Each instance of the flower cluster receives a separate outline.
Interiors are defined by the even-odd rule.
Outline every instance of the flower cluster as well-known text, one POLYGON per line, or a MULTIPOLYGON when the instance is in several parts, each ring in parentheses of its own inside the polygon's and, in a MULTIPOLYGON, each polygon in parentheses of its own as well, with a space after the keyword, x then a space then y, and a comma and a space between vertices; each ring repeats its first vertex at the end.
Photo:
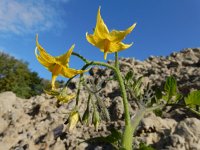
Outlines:
MULTIPOLYGON (((55 83, 56 78, 60 75, 71 79, 67 80, 70 81, 74 77, 79 74, 80 74, 80 83, 85 81, 81 80, 82 78, 82 73, 87 72, 86 68, 91 65, 98 65, 110 68, 115 72, 117 80, 118 80, 123 100, 125 119, 125 126, 124 133, 122 137, 122 148, 130 150, 132 146, 133 130, 131 126, 131 121, 130 117, 128 101, 125 87, 118 63, 118 52, 126 49, 132 46, 133 43, 129 44, 126 44, 122 42, 128 34, 130 34, 134 28, 135 28, 136 24, 131 25, 130 27, 125 30, 120 31, 116 30, 109 31, 101 16, 100 7, 99 7, 97 15, 96 26, 93 34, 86 33, 86 38, 89 43, 98 48, 104 53, 104 59, 106 60, 108 53, 115 53, 115 65, 113 66, 103 62, 89 61, 82 56, 74 52, 72 53, 74 48, 73 44, 70 49, 64 54, 59 56, 54 57, 47 53, 43 47, 39 44, 38 39, 38 34, 36 37, 36 45, 35 54, 38 61, 46 68, 52 73, 52 77, 51 84, 52 88, 51 91, 47 91, 46 93, 57 97, 58 101, 62 103, 68 102, 76 97, 76 104, 74 108, 70 114, 67 122, 69 126, 69 131, 71 131, 81 119, 78 110, 78 105, 80 89, 80 85, 77 90, 77 94, 68 94, 67 91, 63 90, 60 91, 56 90, 55 83), (77 70, 69 67, 70 55, 75 55, 81 59, 86 63, 81 70, 77 70)), ((101 118, 98 107, 95 105, 101 105, 100 109, 104 110, 104 105, 100 104, 98 104, 91 99, 91 94, 96 94, 98 90, 97 91, 96 87, 94 91, 89 90, 86 83, 83 84, 89 93, 87 108, 83 116, 82 120, 89 123, 89 114, 93 110, 92 121, 97 131, 101 118), (93 106, 90 112, 90 99, 93 106)), ((106 111, 102 111, 105 116, 108 116, 106 111)), ((95 95, 97 100, 99 98, 95 95)), ((67 89, 67 85, 65 88, 67 89)))
MULTIPOLYGON (((136 24, 137 23, 135 23, 127 29, 123 31, 113 30, 110 33, 109 31, 101 16, 100 11, 100 6, 98 10, 97 17, 96 26, 93 34, 90 34, 86 33, 86 37, 87 41, 101 50, 104 54, 104 59, 106 59, 108 53, 112 53, 124 50, 130 47, 133 43, 129 44, 125 44, 120 41, 124 40, 127 35, 135 28, 136 24)), ((85 72, 84 70, 77 70, 70 68, 69 67, 69 63, 70 57, 75 46, 76 45, 72 45, 70 49, 64 54, 60 56, 54 57, 47 53, 43 47, 39 44, 38 39, 38 34, 36 37, 36 46, 35 53, 36 57, 41 64, 51 72, 52 72, 52 79, 51 86, 52 84, 52 89, 55 89, 55 81, 58 75, 59 75, 63 76, 67 78, 71 78, 77 74, 81 74, 85 72), (37 51, 38 49, 39 53, 38 55, 37 51)))

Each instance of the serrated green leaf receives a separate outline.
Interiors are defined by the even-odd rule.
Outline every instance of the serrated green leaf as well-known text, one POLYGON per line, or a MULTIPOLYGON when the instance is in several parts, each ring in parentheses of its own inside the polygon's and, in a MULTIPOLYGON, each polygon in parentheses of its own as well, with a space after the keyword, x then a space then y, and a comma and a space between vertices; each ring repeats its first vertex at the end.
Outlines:
POLYGON ((168 103, 175 103, 182 98, 182 96, 179 92, 178 94, 177 88, 177 84, 176 80, 173 76, 169 76, 171 77, 168 77, 164 86, 164 89, 165 95, 163 95, 162 99, 166 100, 168 103))
POLYGON ((188 96, 184 99, 187 106, 188 105, 196 105, 200 106, 200 90, 196 91, 194 91, 190 92, 188 96))
POLYGON ((137 97, 141 94, 141 90, 142 82, 143 77, 139 77, 134 83, 132 87, 133 89, 133 91, 136 97, 137 97))
POLYGON ((171 77, 168 77, 165 84, 164 89, 167 93, 169 98, 170 98, 176 94, 177 92, 177 83, 174 77, 173 76, 169 76, 171 77))
POLYGON ((125 80, 128 81, 133 78, 133 71, 129 71, 125 76, 125 80))

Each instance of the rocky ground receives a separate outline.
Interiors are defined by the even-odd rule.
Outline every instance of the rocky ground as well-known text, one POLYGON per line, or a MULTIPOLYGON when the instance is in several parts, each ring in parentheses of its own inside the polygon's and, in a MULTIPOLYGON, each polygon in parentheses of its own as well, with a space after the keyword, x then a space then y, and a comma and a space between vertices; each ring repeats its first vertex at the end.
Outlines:
MULTIPOLYGON (((122 101, 119 90, 118 85, 116 81, 108 81, 103 87, 99 94, 100 98, 103 100, 110 113, 111 121, 107 123, 102 121, 97 132, 92 125, 87 126, 79 123, 76 128, 70 133, 65 123, 69 115, 69 113, 73 107, 74 101, 70 102, 69 104, 57 105, 56 99, 45 94, 27 99, 22 99, 17 97, 11 92, 0 93, 0 150, 47 150, 45 149, 53 150, 78 149, 76 150, 89 149, 111 149, 110 145, 101 145, 89 144, 83 141, 92 137, 104 136, 109 134, 108 128, 111 126, 119 127, 123 126, 123 112, 122 101)), ((183 109, 177 109, 169 112, 164 112, 162 118, 152 113, 146 114, 135 134, 136 138, 134 144, 137 146, 141 141, 153 146, 155 149, 184 150, 200 150, 200 118, 196 115, 183 109)), ((161 87, 166 79, 166 77, 172 75, 176 77, 179 89, 183 94, 187 94, 191 90, 195 89, 200 90, 200 48, 185 49, 177 53, 173 53, 169 56, 165 57, 155 57, 153 56, 144 61, 140 61, 130 58, 120 58, 120 69, 124 74, 132 69, 137 77, 144 76, 144 82, 154 84, 161 87)), ((113 76, 113 72, 108 69, 93 67, 90 71, 90 75, 86 76, 87 80, 93 80, 96 78, 103 80, 113 76)), ((86 106, 84 105, 88 95, 83 86, 80 95, 81 106, 79 110, 80 114, 85 110, 86 106)), ((70 92, 75 92, 77 88, 77 84, 78 79, 74 79, 70 85, 70 92)), ((133 116, 135 111, 133 107, 131 113, 133 116)), ((114 62, 110 61, 108 62, 111 64, 114 62)))

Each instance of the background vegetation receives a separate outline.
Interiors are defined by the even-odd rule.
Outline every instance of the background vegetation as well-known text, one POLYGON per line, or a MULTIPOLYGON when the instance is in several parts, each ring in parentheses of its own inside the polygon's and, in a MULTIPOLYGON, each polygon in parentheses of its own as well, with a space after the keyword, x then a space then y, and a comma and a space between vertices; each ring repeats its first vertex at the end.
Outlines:
POLYGON ((19 60, 12 56, 3 52, 0 52, 0 92, 8 91, 12 91, 18 96, 24 98, 29 98, 29 97, 41 94, 43 92, 43 88, 50 88, 50 82, 47 80, 43 79, 38 76, 37 72, 32 72, 28 67, 28 63, 21 60, 19 60))

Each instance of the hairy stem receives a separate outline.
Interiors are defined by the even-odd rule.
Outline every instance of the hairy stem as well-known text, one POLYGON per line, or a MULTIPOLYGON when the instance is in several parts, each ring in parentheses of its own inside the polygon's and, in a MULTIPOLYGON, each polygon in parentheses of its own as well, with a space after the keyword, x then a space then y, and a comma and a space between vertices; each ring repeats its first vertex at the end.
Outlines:
POLYGON ((121 74, 119 67, 118 57, 118 53, 116 51, 115 56, 115 66, 116 70, 115 71, 117 79, 119 83, 120 88, 122 96, 124 109, 125 119, 125 128, 122 138, 122 148, 125 148, 127 150, 132 150, 133 135, 133 131, 132 129, 130 116, 129 109, 129 105, 127 97, 126 89, 125 88, 124 81, 121 74))
POLYGON ((81 55, 75 52, 72 52, 72 55, 79 57, 81 59, 87 64, 89 63, 89 61, 81 55))
POLYGON ((115 56, 115 66, 113 66, 103 62, 92 61, 92 62, 87 60, 83 57, 80 55, 76 53, 72 53, 72 55, 74 55, 78 57, 83 60, 86 64, 95 65, 103 66, 111 69, 115 72, 117 79, 119 83, 120 88, 122 96, 124 109, 125 119, 125 129, 124 133, 122 137, 122 147, 127 150, 132 150, 133 135, 133 131, 131 123, 130 115, 129 110, 129 105, 127 97, 127 95, 124 83, 119 67, 118 57, 118 53, 116 51, 115 56))

